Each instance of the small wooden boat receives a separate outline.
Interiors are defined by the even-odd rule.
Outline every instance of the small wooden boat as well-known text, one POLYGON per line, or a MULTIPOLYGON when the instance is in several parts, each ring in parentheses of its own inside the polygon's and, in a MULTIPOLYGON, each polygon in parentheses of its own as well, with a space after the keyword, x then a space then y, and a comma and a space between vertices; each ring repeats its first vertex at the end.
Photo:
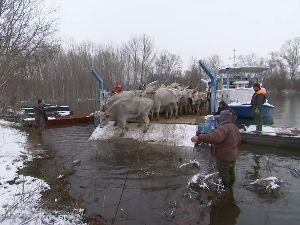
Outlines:
MULTIPOLYGON (((47 127, 52 126, 67 126, 74 125, 78 124, 85 123, 93 122, 94 118, 94 114, 84 114, 80 115, 63 116, 59 117, 48 117, 50 118, 46 121, 46 125, 47 127)), ((34 124, 35 119, 33 118, 27 118, 22 120, 23 124, 27 126, 33 126, 34 124)))
POLYGON ((295 129, 289 128, 281 129, 283 128, 273 128, 273 130, 269 131, 262 132, 252 131, 247 131, 241 130, 241 134, 242 142, 247 143, 258 145, 272 146, 279 147, 296 148, 300 148, 300 131, 295 129))

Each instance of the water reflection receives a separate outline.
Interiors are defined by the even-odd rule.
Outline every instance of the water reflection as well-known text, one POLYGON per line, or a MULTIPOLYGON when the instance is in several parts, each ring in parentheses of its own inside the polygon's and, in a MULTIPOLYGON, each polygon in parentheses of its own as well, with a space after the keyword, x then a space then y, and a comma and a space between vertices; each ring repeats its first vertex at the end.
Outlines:
POLYGON ((261 155, 253 155, 254 160, 255 164, 256 165, 252 166, 254 171, 252 172, 254 173, 250 174, 249 178, 251 179, 249 180, 255 180, 261 178, 260 173, 259 175, 260 168, 261 170, 260 161, 261 155))
POLYGON ((291 127, 295 127, 300 128, 300 114, 298 113, 300 110, 300 93, 268 93, 267 96, 270 103, 275 106, 273 110, 272 115, 274 119, 274 125, 278 126, 291 127))
POLYGON ((237 219, 241 213, 241 210, 237 205, 235 200, 233 191, 229 191, 229 192, 224 193, 220 196, 216 198, 212 201, 210 215, 210 225, 221 225, 219 224, 226 225, 234 225, 237 223, 237 219))
MULTIPOLYGON (((55 149, 56 156, 52 165, 63 165, 61 169, 67 169, 71 175, 68 179, 71 187, 70 193, 73 197, 78 198, 82 201, 88 215, 99 217, 101 221, 110 222, 116 215, 117 223, 122 225, 147 224, 233 224, 237 221, 241 224, 260 224, 260 221, 268 219, 272 225, 287 224, 295 224, 298 214, 297 209, 299 194, 300 179, 292 174, 293 171, 300 171, 299 164, 300 152, 293 149, 286 149, 253 145, 241 145, 240 154, 235 167, 236 179, 233 191, 220 195, 215 192, 216 185, 211 184, 211 191, 201 189, 189 188, 187 185, 194 175, 199 173, 203 174, 216 173, 217 169, 215 160, 211 155, 209 146, 199 146, 194 149, 146 144, 141 146, 137 142, 120 140, 116 143, 112 142, 88 141, 93 125, 49 129, 45 130, 45 141, 55 149), (287 182, 288 191, 284 191, 284 198, 278 198, 276 205, 253 192, 247 190, 246 186, 256 178, 261 177, 267 177, 274 176, 287 182), (200 166, 191 165, 180 168, 184 163, 189 162, 196 159, 200 166), (251 204, 242 202, 246 199, 253 199, 251 204), (72 161, 80 160, 80 164, 73 165, 72 161), (248 221, 250 216, 253 221, 248 221), (245 213, 241 214, 241 208, 245 213)), ((61 170, 58 174, 66 174, 61 170)))
MULTIPOLYGON (((152 145, 139 145, 135 142, 121 140, 117 143, 111 142, 87 141, 94 128, 92 125, 49 129, 45 131, 46 142, 56 150, 55 167, 61 165, 72 168, 72 174, 69 178, 71 195, 83 201, 88 215, 95 215, 108 222, 117 215, 117 224, 127 225, 142 224, 229 224, 260 224, 263 220, 265 225, 294 224, 299 224, 299 192, 300 180, 295 171, 299 171, 300 152, 295 149, 288 149, 245 144, 240 147, 240 154, 236 164, 236 180, 233 190, 219 196, 211 191, 196 190, 197 194, 186 185, 194 175, 200 173, 216 173, 215 160, 211 155, 209 148, 202 147, 191 149, 152 145), (250 191, 246 187, 249 183, 257 178, 275 176, 288 184, 282 189, 283 197, 277 198, 275 203, 267 198, 250 191), (199 162, 199 166, 179 167, 183 164, 195 159, 199 162), (79 160, 82 162, 71 167, 69 161, 79 160), (201 216, 202 212, 205 212, 205 222, 201 216), (211 200, 211 207, 206 207, 211 200)), ((275 106, 273 118, 268 118, 263 124, 277 126, 283 124, 287 126, 299 126, 299 115, 292 115, 289 110, 285 111, 286 101, 299 101, 299 99, 283 97, 270 101, 275 106), (289 122, 286 118, 292 119, 293 125, 289 122)), ((97 105, 90 101, 77 103, 72 106, 75 114, 82 113, 87 113, 97 109, 97 105)), ((250 125, 254 120, 239 120, 241 124, 250 125)), ((299 104, 288 105, 290 110, 292 106, 297 109, 294 113, 300 110, 299 104)))

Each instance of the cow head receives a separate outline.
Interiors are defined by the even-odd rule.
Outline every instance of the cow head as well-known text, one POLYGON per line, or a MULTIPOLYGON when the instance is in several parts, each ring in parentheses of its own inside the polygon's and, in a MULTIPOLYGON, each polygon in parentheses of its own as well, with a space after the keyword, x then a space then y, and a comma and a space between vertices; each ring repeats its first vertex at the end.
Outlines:
POLYGON ((108 108, 107 102, 106 104, 103 104, 102 109, 100 108, 101 113, 102 112, 105 112, 108 108))
POLYGON ((100 115, 100 127, 102 128, 107 125, 107 124, 110 120, 110 116, 104 112, 101 112, 100 115))
POLYGON ((140 95, 140 97, 150 98, 155 94, 157 89, 154 87, 148 87, 150 88, 146 88, 140 95))

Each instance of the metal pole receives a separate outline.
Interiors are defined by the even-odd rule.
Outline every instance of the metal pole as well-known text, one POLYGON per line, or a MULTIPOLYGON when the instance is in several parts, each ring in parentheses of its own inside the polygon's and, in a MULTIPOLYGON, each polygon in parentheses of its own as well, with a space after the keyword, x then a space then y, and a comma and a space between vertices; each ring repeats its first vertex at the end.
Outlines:
POLYGON ((199 60, 199 64, 200 66, 206 73, 210 78, 211 80, 211 112, 214 112, 215 111, 216 101, 216 76, 206 65, 203 61, 199 60))
POLYGON ((102 106, 104 101, 103 92, 103 81, 95 70, 94 71, 93 67, 91 71, 94 76, 97 80, 99 84, 99 96, 100 94, 99 98, 100 104, 100 109, 101 107, 102 106))
POLYGON ((230 86, 229 83, 230 85, 229 81, 230 83, 229 78, 229 68, 226 69, 227 81, 227 90, 228 90, 230 86))

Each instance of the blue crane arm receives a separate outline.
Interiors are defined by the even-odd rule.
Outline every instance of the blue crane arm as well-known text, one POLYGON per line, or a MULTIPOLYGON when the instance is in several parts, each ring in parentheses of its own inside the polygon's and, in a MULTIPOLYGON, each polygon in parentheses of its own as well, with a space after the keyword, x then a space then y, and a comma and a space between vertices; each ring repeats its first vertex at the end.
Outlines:
POLYGON ((199 65, 205 72, 210 78, 211 80, 211 112, 213 112, 215 111, 216 99, 216 85, 217 81, 216 76, 207 66, 202 60, 199 60, 199 65))
POLYGON ((99 91, 100 107, 101 109, 101 105, 102 107, 104 101, 103 90, 103 81, 95 70, 95 68, 94 70, 92 67, 91 72, 94 76, 95 77, 99 84, 99 91))

